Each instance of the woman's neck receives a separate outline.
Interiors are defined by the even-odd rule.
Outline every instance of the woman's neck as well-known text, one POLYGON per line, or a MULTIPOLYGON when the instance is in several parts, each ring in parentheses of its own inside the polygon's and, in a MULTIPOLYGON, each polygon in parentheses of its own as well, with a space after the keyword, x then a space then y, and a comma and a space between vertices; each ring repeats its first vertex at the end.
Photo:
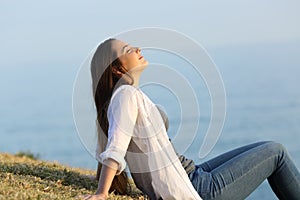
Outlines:
POLYGON ((144 70, 147 65, 142 65, 140 66, 135 68, 129 72, 127 73, 131 73, 130 74, 134 80, 134 82, 133 86, 138 87, 139 87, 139 85, 140 77, 144 70))
POLYGON ((139 71, 134 71, 136 72, 132 72, 131 75, 134 81, 133 86, 138 87, 139 87, 139 82, 141 74, 141 72, 139 71))

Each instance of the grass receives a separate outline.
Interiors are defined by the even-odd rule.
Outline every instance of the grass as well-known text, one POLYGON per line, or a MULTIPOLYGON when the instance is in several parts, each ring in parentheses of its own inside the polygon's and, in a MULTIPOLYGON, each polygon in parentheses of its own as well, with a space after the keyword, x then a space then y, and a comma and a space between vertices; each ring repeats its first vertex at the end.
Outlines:
MULTIPOLYGON (((29 152, 22 152, 15 155, 4 153, 0 153, 0 200, 5 199, 5 200, 26 199, 62 199, 66 200, 71 199, 80 199, 79 196, 86 194, 94 194, 97 187, 97 182, 88 178, 87 175, 95 175, 95 171, 68 167, 55 162, 46 162, 38 159, 38 156, 34 155, 29 152)), ((132 189, 129 195, 116 195, 112 193, 110 194, 108 199, 127 200, 133 200, 137 199, 142 200, 147 199, 131 182, 132 189)))

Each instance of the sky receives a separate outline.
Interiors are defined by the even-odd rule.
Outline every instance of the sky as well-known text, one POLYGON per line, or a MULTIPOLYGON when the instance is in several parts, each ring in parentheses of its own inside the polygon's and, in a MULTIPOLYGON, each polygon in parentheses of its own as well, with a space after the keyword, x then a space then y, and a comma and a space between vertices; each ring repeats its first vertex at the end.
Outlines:
MULTIPOLYGON (((138 0, 126 1, 76 0, 45 0, 41 1, 35 0, 20 1, 14 0, 0 0, 0 90, 1 94, 0 109, 0 120, 6 123, 22 122, 29 117, 25 114, 14 115, 15 110, 31 113, 32 109, 37 112, 36 116, 45 116, 53 118, 58 115, 67 116, 60 113, 67 113, 71 120, 71 106, 72 86, 78 69, 89 54, 100 42, 109 37, 128 30, 145 27, 154 27, 170 29, 185 34, 204 46, 209 52, 219 48, 225 53, 227 48, 242 46, 257 46, 277 44, 291 44, 300 42, 300 14, 299 10, 300 0, 229 0, 223 1, 217 0, 172 1, 168 0, 136 1, 138 0), (44 99, 54 104, 66 105, 65 110, 57 111, 54 105, 51 116, 43 103, 44 99), (40 97, 33 102, 31 93, 40 92, 40 97), (9 118, 5 115, 9 112, 13 113, 9 118), (32 107, 26 108, 28 101, 32 107)), ((286 48, 296 57, 300 50, 286 48)), ((228 62, 234 63, 236 58, 232 56, 228 62)), ((243 54, 247 54, 247 48, 243 48, 243 54)), ((217 64, 222 64, 223 60, 219 58, 217 64)), ((224 75, 229 73, 223 70, 224 75)))
POLYGON ((20 1, 12 0, 8 1, 0 0, 0 21, 1 27, 0 36, 0 67, 21 67, 27 64, 42 64, 46 62, 63 63, 74 66, 80 64, 94 47, 102 40, 123 31, 143 27, 161 27, 175 30, 190 36, 207 48, 232 45, 274 43, 290 41, 300 41, 300 14, 298 10, 300 2, 296 0, 268 0, 262 1, 258 0, 194 1, 157 1, 116 1, 84 0, 69 1, 48 0, 40 1, 36 0, 20 1))

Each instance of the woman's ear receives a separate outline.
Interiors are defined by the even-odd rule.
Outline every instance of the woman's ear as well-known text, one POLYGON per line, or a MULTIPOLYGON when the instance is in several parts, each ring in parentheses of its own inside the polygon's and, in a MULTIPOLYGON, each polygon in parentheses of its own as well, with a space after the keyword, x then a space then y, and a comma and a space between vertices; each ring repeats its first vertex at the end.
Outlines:
POLYGON ((124 74, 123 73, 119 71, 116 67, 112 67, 112 72, 116 75, 120 77, 124 74))

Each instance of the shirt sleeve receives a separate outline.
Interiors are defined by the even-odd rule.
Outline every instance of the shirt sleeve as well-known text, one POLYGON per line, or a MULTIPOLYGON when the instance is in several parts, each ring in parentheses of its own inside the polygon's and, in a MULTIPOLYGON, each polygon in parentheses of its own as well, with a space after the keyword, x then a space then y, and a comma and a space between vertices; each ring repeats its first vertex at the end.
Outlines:
MULTIPOLYGON (((117 164, 117 175, 121 173, 126 167, 126 163, 124 158, 128 148, 130 142, 133 135, 134 127, 136 122, 138 111, 136 89, 131 86, 122 86, 116 90, 111 99, 110 104, 108 108, 108 119, 109 123, 108 134, 108 142, 105 151, 98 156, 97 157, 98 161, 103 164, 108 165, 108 159, 114 160, 117 164)), ((111 166, 109 167, 116 168, 115 166, 111 166)))

